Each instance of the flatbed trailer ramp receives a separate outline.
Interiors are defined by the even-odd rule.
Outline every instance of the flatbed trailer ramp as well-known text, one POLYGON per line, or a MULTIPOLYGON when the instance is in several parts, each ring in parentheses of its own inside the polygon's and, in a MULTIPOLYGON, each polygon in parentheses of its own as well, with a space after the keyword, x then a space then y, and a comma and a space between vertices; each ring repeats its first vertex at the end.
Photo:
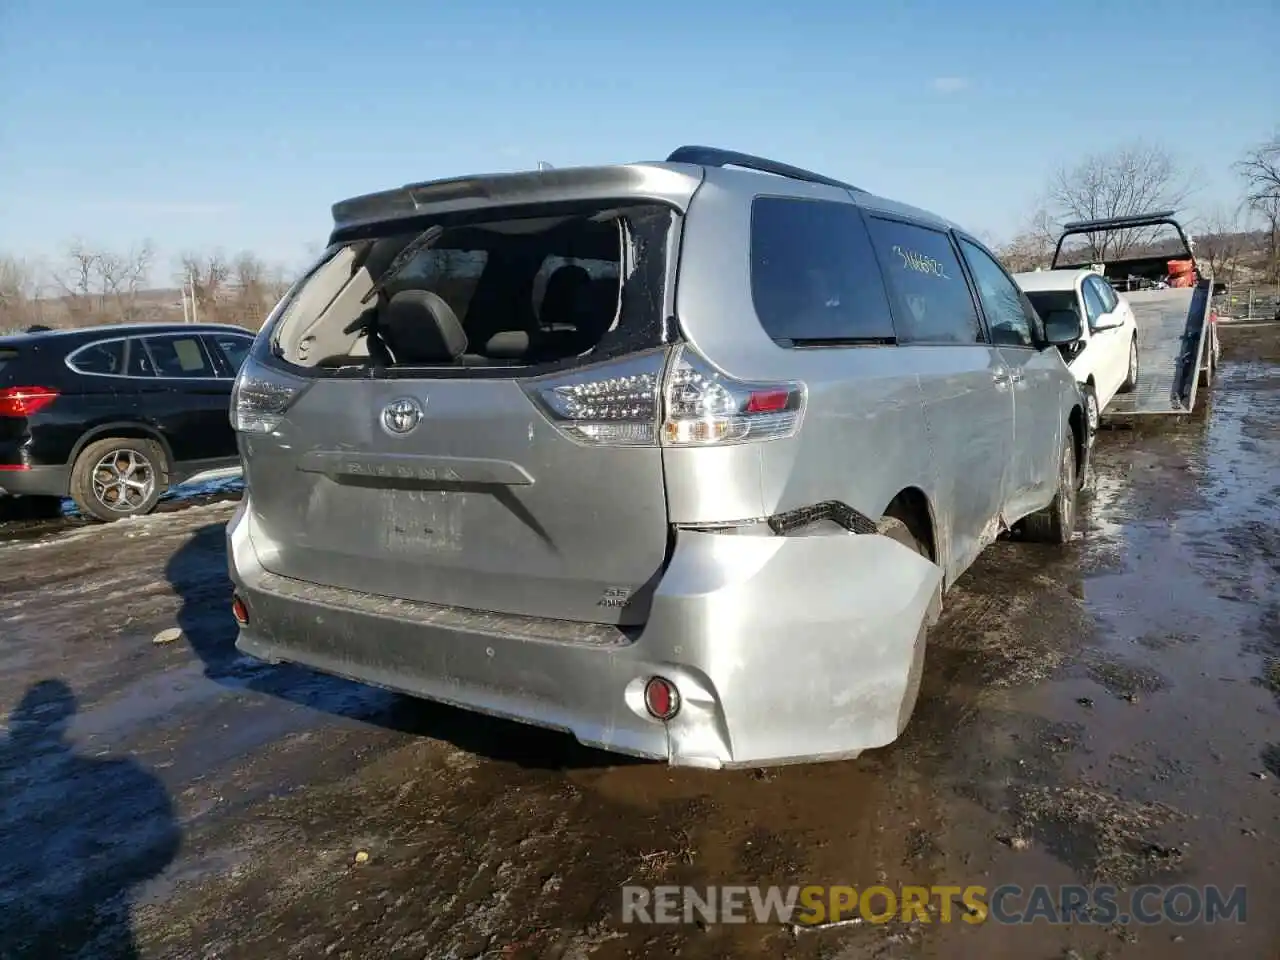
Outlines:
POLYGON ((1212 283, 1206 279, 1193 288, 1138 291, 1123 294, 1135 313, 1138 341, 1139 373, 1137 387, 1130 393, 1117 395, 1107 407, 1103 419, 1121 419, 1141 415, 1186 415, 1194 411, 1202 371, 1209 382, 1215 363, 1216 345, 1209 315, 1212 283))
POLYGON ((1194 411, 1202 373, 1205 384, 1211 383, 1218 356, 1216 329, 1211 310, 1214 281, 1199 268, 1191 242, 1171 210, 1066 223, 1052 258, 1051 269, 1089 266, 1098 270, 1128 300, 1136 317, 1139 371, 1135 389, 1112 398, 1101 419, 1122 421, 1141 416, 1187 415, 1194 411), (1107 234, 1128 234, 1129 250, 1142 238, 1142 231, 1168 225, 1176 232, 1182 253, 1156 253, 1154 249, 1117 259, 1107 258, 1107 234), (1191 260, 1196 281, 1194 286, 1173 286, 1173 277, 1163 277, 1173 258, 1191 260), (1068 238, 1086 236, 1088 245, 1071 253, 1064 248, 1068 238), (1083 262, 1064 262, 1064 256, 1083 253, 1087 256, 1083 262), (1171 285, 1166 288, 1160 280, 1167 279, 1171 285))

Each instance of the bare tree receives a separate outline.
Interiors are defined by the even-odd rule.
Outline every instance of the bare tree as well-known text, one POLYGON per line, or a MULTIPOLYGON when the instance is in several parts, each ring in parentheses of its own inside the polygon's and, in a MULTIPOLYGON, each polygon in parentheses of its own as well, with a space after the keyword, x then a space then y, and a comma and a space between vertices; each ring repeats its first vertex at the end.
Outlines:
POLYGON ((99 252, 95 265, 98 281, 100 314, 123 321, 133 321, 139 318, 138 297, 148 278, 154 255, 154 251, 150 241, 144 241, 140 246, 134 247, 122 254, 109 251, 99 252))
POLYGON ((80 240, 75 240, 68 245, 62 265, 53 272, 53 279, 61 294, 73 325, 87 324, 93 315, 99 254, 80 240))
POLYGON ((1059 232, 1058 226, 1046 210, 1040 208, 1010 240, 995 251, 1010 272, 1020 272, 1049 267, 1059 232))
POLYGON ((1231 282, 1242 259, 1249 250, 1248 238, 1242 229, 1238 209, 1233 212, 1223 208, 1217 208, 1205 219, 1203 232, 1196 238, 1196 251, 1198 256, 1208 267, 1210 272, 1217 280, 1231 282))
POLYGON ((1270 140, 1252 149, 1234 166, 1246 185, 1245 203, 1249 209, 1262 217, 1269 232, 1268 246, 1270 279, 1280 282, 1280 133, 1270 140))
POLYGON ((180 259, 180 281, 190 284, 201 319, 208 321, 218 321, 225 311, 225 301, 228 283, 232 275, 231 266, 220 252, 205 254, 186 253, 180 259))
POLYGON ((0 256, 0 331, 24 329, 33 324, 44 322, 44 302, 41 296, 42 287, 35 267, 27 261, 12 256, 0 256))
MULTIPOLYGON (((1177 211, 1191 193, 1191 180, 1174 156, 1163 148, 1136 141, 1109 151, 1089 155, 1076 164, 1060 168, 1051 178, 1047 192, 1051 214, 1062 222, 1121 217, 1168 210, 1177 211)), ((1153 228, 1083 235, 1088 258, 1099 262, 1123 257, 1154 240, 1153 228)))

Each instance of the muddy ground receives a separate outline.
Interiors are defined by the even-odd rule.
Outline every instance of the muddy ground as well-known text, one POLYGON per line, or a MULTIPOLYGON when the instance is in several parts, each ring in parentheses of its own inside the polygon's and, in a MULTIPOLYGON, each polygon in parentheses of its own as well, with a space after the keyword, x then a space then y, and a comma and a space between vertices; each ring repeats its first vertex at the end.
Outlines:
POLYGON ((585 750, 563 736, 421 703, 292 668, 257 665, 235 655, 221 529, 233 506, 219 501, 112 527, 38 526, 0 546, 0 810, 0 958, 108 957, 379 958, 465 957, 1130 958, 1274 956, 1280 919, 1270 906, 1280 894, 1280 327, 1226 330, 1226 359, 1206 414, 1174 428, 1103 431, 1076 541, 1063 551, 1002 541, 990 549, 951 594, 930 644, 922 704, 901 741, 852 762, 726 773, 676 771, 585 750), (778 925, 622 925, 620 886, 625 883, 950 884, 1176 883, 1247 887, 1247 923, 1047 926, 893 923, 794 933, 778 925), (181 638, 154 643, 171 626, 181 638))

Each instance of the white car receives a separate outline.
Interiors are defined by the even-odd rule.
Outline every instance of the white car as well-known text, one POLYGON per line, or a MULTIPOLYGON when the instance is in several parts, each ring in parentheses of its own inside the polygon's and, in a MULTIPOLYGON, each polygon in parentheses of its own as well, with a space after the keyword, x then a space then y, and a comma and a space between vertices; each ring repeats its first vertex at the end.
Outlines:
POLYGON ((1132 307, 1103 276, 1090 269, 1069 269, 1020 273, 1013 276, 1047 326, 1069 325, 1079 332, 1075 339, 1061 347, 1067 365, 1084 388, 1090 431, 1096 430, 1102 413, 1118 393, 1126 393, 1136 388, 1139 372, 1136 320, 1132 307))

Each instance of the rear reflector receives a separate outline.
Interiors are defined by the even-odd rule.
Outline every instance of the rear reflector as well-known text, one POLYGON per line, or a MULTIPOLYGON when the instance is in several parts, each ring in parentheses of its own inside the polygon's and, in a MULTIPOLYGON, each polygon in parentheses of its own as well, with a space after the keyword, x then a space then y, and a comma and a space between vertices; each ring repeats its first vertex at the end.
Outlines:
POLYGON ((646 708, 650 715, 659 720, 667 721, 673 718, 678 712, 680 708, 680 697, 674 685, 663 677, 652 677, 646 684, 644 691, 644 700, 646 708))
POLYGON ((52 403, 59 395, 56 389, 38 386, 18 386, 0 390, 0 416, 25 417, 35 413, 52 403))
POLYGON ((232 606, 233 617, 240 626, 246 626, 249 622, 249 616, 247 607, 241 598, 237 595, 233 595, 232 606))

